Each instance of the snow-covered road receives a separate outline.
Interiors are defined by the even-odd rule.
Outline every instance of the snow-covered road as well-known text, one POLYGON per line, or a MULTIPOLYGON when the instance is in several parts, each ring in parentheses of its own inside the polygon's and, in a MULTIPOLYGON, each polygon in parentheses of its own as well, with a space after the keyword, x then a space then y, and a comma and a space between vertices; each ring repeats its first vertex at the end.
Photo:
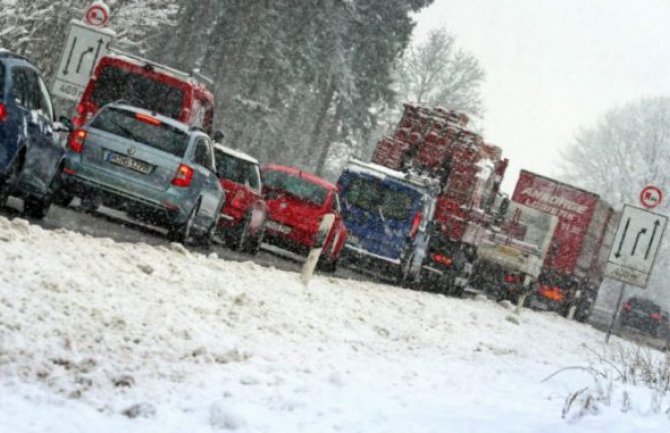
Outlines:
MULTIPOLYGON (((641 388, 613 386, 610 405, 599 402, 581 418, 572 409, 564 419, 561 415, 568 394, 593 385, 592 377, 583 370, 572 370, 542 381, 564 366, 587 366, 606 350, 603 333, 556 316, 524 310, 519 318, 510 309, 483 299, 455 299, 366 282, 317 276, 306 289, 295 273, 187 250, 177 244, 121 243, 60 229, 47 230, 18 218, 10 220, 0 216, 0 432, 206 432, 210 431, 281 432, 666 432, 670 427, 670 400, 641 388), (631 408, 623 413, 624 390, 630 395, 631 408)), ((615 338, 611 347, 626 346, 615 338)))

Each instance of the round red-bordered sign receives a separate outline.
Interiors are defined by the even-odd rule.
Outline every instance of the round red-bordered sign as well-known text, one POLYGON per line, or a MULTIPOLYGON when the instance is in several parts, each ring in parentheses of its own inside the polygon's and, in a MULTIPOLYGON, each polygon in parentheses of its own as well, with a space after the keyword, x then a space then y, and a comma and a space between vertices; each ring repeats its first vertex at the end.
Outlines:
POLYGON ((649 185, 642 190, 640 194, 640 202, 645 208, 650 209, 657 207, 661 203, 663 199, 663 193, 660 188, 653 185, 649 185))
POLYGON ((85 14, 85 22, 92 26, 99 27, 103 27, 107 25, 109 21, 109 10, 108 6, 101 2, 94 2, 87 10, 85 14))

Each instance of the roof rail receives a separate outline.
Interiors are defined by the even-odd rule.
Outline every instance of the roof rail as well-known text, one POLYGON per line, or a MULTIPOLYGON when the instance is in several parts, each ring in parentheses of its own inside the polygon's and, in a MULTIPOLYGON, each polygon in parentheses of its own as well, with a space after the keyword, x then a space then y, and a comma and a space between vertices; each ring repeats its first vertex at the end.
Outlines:
POLYGON ((26 61, 32 64, 31 60, 23 56, 11 51, 7 50, 3 48, 0 48, 0 57, 2 57, 18 59, 26 61))
POLYGON ((108 50, 110 54, 118 54, 149 65, 156 69, 161 69, 167 72, 185 79, 194 78, 199 81, 213 86, 214 82, 212 79, 202 74, 199 69, 194 69, 192 73, 188 73, 156 62, 126 51, 113 47, 109 47, 108 50))

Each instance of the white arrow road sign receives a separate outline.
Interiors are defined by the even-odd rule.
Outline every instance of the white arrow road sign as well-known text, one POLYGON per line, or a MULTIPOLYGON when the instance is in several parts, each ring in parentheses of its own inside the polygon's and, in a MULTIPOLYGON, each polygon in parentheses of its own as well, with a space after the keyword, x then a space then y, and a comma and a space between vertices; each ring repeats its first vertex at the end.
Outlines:
POLYGON ((71 20, 69 32, 62 54, 56 77, 52 90, 53 94, 62 98, 78 101, 93 72, 98 60, 106 54, 108 44, 114 38, 115 33, 109 29, 94 28, 76 20, 71 20))
POLYGON ((650 211, 626 205, 623 212, 614 240, 606 268, 606 276, 643 288, 647 285, 648 277, 651 272, 660 243, 668 221, 667 217, 650 211))

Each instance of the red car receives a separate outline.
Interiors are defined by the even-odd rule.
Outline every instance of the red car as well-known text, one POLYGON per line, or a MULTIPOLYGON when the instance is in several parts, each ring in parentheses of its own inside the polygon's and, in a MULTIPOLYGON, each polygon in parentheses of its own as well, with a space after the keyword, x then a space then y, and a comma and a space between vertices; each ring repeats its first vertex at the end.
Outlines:
POLYGON ((263 167, 262 173, 263 185, 263 194, 268 206, 268 220, 266 224, 266 237, 268 241, 291 251, 306 254, 312 246, 322 218, 326 213, 334 213, 335 220, 324 244, 320 267, 324 270, 333 272, 347 237, 347 232, 341 214, 337 190, 335 185, 311 173, 292 167, 270 164, 263 167))
POLYGON ((219 221, 219 231, 223 236, 226 245, 233 249, 255 254, 259 251, 264 235, 264 227, 267 215, 267 206, 261 195, 261 181, 259 164, 257 160, 246 154, 219 144, 214 146, 217 174, 221 185, 226 195, 226 200, 219 221))

